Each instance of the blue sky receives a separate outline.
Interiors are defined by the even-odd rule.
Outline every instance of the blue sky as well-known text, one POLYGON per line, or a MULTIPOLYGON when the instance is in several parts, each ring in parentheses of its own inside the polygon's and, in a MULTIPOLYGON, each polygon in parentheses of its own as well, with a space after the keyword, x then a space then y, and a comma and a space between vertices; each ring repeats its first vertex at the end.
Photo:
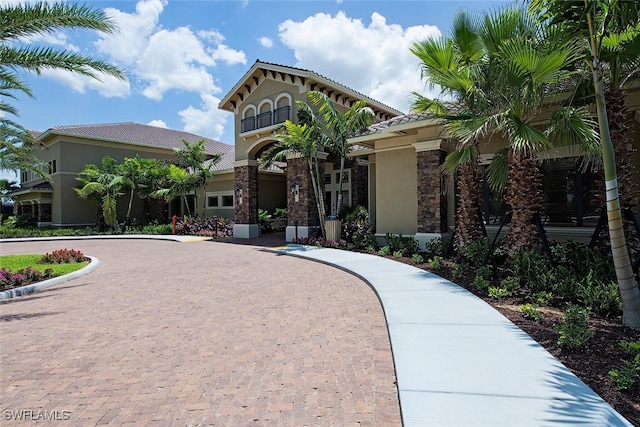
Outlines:
MULTIPOLYGON (((406 113, 411 91, 433 94, 421 81, 418 65, 408 49, 411 42, 448 32, 454 14, 461 9, 481 11, 504 5, 508 1, 417 1, 333 0, 313 1, 229 0, 225 1, 140 0, 136 1, 86 1, 91 7, 104 9, 121 30, 114 35, 99 35, 91 32, 57 33, 44 39, 31 39, 30 43, 46 43, 91 55, 117 65, 127 73, 128 83, 107 78, 100 82, 58 71, 45 71, 39 76, 25 75, 36 99, 20 98, 15 104, 21 114, 16 120, 26 128, 43 131, 53 126, 121 122, 130 121, 188 131, 233 145, 233 122, 229 113, 217 109, 218 103, 257 59, 312 70, 406 113)), ((0 0, 1 5, 13 0, 0 0)))

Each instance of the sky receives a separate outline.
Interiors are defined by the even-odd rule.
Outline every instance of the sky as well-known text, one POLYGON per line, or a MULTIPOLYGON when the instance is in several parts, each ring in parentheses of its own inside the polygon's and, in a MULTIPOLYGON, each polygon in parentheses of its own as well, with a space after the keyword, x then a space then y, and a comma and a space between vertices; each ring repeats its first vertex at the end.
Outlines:
MULTIPOLYGON (((125 82, 108 76, 100 81, 58 70, 44 70, 40 75, 22 74, 35 98, 21 97, 12 101, 19 113, 18 117, 11 117, 27 129, 45 131, 53 126, 133 122, 182 130, 233 145, 233 122, 231 113, 217 109, 219 102, 257 60, 311 70, 403 112, 408 113, 412 91, 432 96, 438 95, 420 79, 419 63, 409 50, 411 43, 431 37, 438 37, 449 32, 453 16, 458 10, 485 11, 510 3, 506 0, 482 1, 421 0, 325 0, 317 1, 295 0, 284 1, 266 0, 159 0, 89 1, 83 2, 96 9, 103 9, 120 30, 112 34, 83 31, 57 33, 20 42, 34 44, 46 44, 56 48, 82 53, 118 66, 129 78, 125 82)), ((0 178, 12 177, 5 171, 0 171, 0 178)), ((17 0, 0 0, 1 6, 17 0)))

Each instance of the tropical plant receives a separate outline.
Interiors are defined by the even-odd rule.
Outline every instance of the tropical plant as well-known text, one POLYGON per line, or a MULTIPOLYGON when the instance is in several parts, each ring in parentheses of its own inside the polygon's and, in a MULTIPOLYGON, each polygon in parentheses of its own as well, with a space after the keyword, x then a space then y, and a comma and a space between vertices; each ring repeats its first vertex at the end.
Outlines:
POLYGON ((301 155, 305 160, 308 167, 315 199, 322 235, 326 236, 324 221, 326 216, 324 198, 324 191, 319 187, 322 183, 318 153, 325 145, 327 138, 323 131, 320 123, 309 106, 305 102, 297 101, 299 123, 294 123, 288 120, 274 131, 273 135, 278 141, 265 152, 260 160, 262 165, 269 166, 276 161, 285 161, 288 155, 301 155))
POLYGON ((328 95, 318 91, 310 91, 308 97, 314 106, 318 107, 318 112, 322 118, 325 126, 328 131, 329 138, 325 142, 327 150, 328 149, 339 158, 340 162, 338 189, 337 199, 335 211, 330 214, 335 217, 339 215, 342 211, 343 201, 343 178, 346 158, 352 146, 346 140, 355 132, 364 130, 375 120, 375 114, 373 110, 367 106, 366 101, 360 100, 356 101, 347 111, 341 112, 328 95))
MULTIPOLYGON (((198 194, 201 188, 203 192, 203 201, 206 197, 206 185, 208 180, 213 174, 213 170, 215 166, 221 159, 221 155, 217 153, 215 154, 207 154, 205 149, 206 139, 202 139, 193 143, 192 144, 182 138, 183 147, 174 149, 177 159, 177 164, 186 170, 193 177, 188 181, 191 183, 194 194, 194 204, 196 211, 198 204, 198 194)), ((203 203, 203 217, 206 211, 206 203, 203 203)))
POLYGON ((124 74, 116 67, 109 64, 69 50, 58 50, 53 48, 26 44, 30 36, 51 34, 59 30, 74 29, 86 29, 106 33, 113 33, 117 28, 103 11, 94 9, 88 6, 62 2, 52 3, 43 1, 34 3, 14 2, 0 6, 0 111, 4 113, 0 119, 0 169, 13 170, 30 170, 44 178, 48 177, 44 163, 34 155, 34 150, 39 144, 29 132, 16 122, 6 118, 4 114, 17 116, 18 112, 6 99, 17 99, 15 92, 33 97, 30 87, 19 76, 19 70, 38 73, 45 69, 61 69, 98 79, 103 75, 110 75, 125 80, 124 74))
MULTIPOLYGON (((451 114, 463 111, 467 114, 479 115, 487 108, 485 95, 491 80, 487 73, 485 54, 479 32, 477 19, 465 11, 460 11, 454 18, 450 34, 443 38, 432 38, 412 44, 411 51, 421 62, 421 76, 432 87, 438 86, 442 89, 441 96, 454 99, 455 104, 444 102, 438 99, 430 99, 414 91, 413 110, 420 113, 431 112, 445 118, 451 114)), ((454 151, 448 154, 445 160, 444 171, 448 173, 457 172, 458 186, 455 243, 458 250, 482 237, 478 208, 480 191, 478 175, 478 139, 467 144, 459 144, 454 151)))
POLYGON ((138 154, 133 158, 125 158, 123 162, 118 166, 117 171, 122 176, 122 182, 124 187, 128 187, 130 191, 127 212, 125 218, 125 226, 129 225, 132 206, 135 192, 139 187, 140 165, 140 158, 138 154))
MULTIPOLYGON (((621 71, 614 63, 622 64, 622 56, 614 55, 613 68, 603 61, 607 56, 607 48, 618 46, 614 51, 623 52, 622 41, 636 40, 632 47, 637 43, 640 14, 640 4, 632 1, 606 0, 533 0, 531 6, 532 10, 542 10, 544 16, 549 18, 551 24, 566 30, 566 25, 571 25, 571 31, 589 46, 588 52, 583 52, 583 58, 591 71, 600 136, 606 191, 608 225, 611 248, 623 305, 623 324, 640 330, 640 290, 635 278, 626 243, 616 165, 616 158, 607 111, 607 105, 605 95, 605 83, 606 69, 621 71)), ((632 74, 638 73, 638 56, 637 49, 628 62, 631 66, 632 74)))
POLYGON ((187 214, 191 217, 191 211, 186 196, 188 192, 194 190, 195 182, 198 178, 197 175, 188 173, 186 169, 170 163, 167 167, 158 171, 158 184, 162 184, 159 188, 152 193, 152 197, 160 199, 165 203, 170 203, 175 197, 182 197, 187 210, 187 214))
POLYGON ((102 212, 106 224, 110 227, 113 232, 119 232, 117 217, 117 200, 122 194, 122 190, 124 183, 123 177, 118 173, 116 161, 109 156, 105 156, 102 160, 102 169, 93 164, 88 164, 84 168, 78 175, 77 180, 82 183, 81 188, 76 188, 75 190, 80 198, 85 199, 94 196, 101 200, 102 212))

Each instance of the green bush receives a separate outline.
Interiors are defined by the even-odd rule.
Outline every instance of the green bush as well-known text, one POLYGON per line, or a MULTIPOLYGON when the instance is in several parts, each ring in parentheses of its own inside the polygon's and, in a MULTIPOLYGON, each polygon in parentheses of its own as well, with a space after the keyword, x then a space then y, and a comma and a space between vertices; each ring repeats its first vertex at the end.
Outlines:
POLYGON ((427 260, 430 269, 435 270, 439 270, 444 264, 444 258, 440 256, 435 256, 427 260))
POLYGON ((450 240, 449 238, 442 238, 438 237, 433 239, 429 241, 425 244, 425 249, 427 253, 427 256, 431 257, 436 256, 440 256, 444 257, 450 240))
POLYGON ((487 254, 490 244, 490 242, 488 238, 485 237, 477 241, 466 245, 462 247, 460 251, 463 259, 467 261, 470 265, 478 267, 482 265, 487 254))
POLYGON ((622 302, 617 282, 603 282, 595 277, 593 271, 590 271, 588 275, 578 284, 577 291, 577 299, 580 304, 588 308, 594 313, 599 316, 607 318, 614 317, 622 314, 622 302))
POLYGON ((417 240, 412 236, 405 236, 388 233, 385 236, 385 246, 389 246, 392 252, 399 250, 403 250, 404 254, 408 256, 419 252, 419 245, 417 240))
POLYGON ((382 256, 385 256, 390 254, 391 252, 391 247, 387 245, 385 245, 378 250, 378 254, 382 256))
POLYGON ((594 332, 590 330, 588 326, 589 316, 587 310, 577 305, 569 303, 564 313, 564 318, 562 323, 556 327, 557 332, 559 332, 558 344, 562 347, 573 349, 579 348, 581 346, 594 335, 594 332))
POLYGON ((640 340, 630 342, 626 341, 622 341, 618 344, 628 353, 631 358, 630 360, 624 360, 622 367, 609 371, 609 374, 612 381, 617 388, 622 391, 626 391, 631 390, 640 379, 640 340))
POLYGON ((498 300, 502 299, 511 295, 511 293, 508 289, 500 287, 493 287, 489 286, 488 289, 488 294, 491 299, 498 300))
POLYGON ((536 295, 535 300, 536 298, 536 303, 540 306, 549 306, 553 299, 553 293, 545 291, 541 291, 536 295))
POLYGON ((420 264, 424 263, 424 258, 421 254, 417 254, 417 253, 412 255, 411 260, 413 264, 420 264))
POLYGON ((398 258, 402 258, 404 255, 404 250, 400 249, 399 250, 395 250, 393 253, 393 257, 398 258))
POLYGON ((520 309, 522 313, 524 318, 536 321, 538 321, 540 317, 540 313, 536 304, 532 304, 528 303, 520 306, 520 309))

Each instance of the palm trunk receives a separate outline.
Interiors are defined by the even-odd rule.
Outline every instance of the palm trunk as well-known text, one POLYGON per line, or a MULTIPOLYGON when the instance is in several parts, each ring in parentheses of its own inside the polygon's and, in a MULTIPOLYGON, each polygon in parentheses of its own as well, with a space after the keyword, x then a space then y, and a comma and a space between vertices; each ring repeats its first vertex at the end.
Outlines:
POLYGON ((540 238, 536 225, 533 221, 534 214, 543 210, 542 202, 541 179, 539 168, 531 153, 516 152, 511 148, 509 152, 509 176, 506 200, 511 209, 511 220, 506 240, 508 253, 512 255, 521 249, 539 248, 540 238))
POLYGON ((479 240, 482 236, 482 230, 480 226, 481 219, 478 215, 478 207, 480 191, 480 184, 478 178, 478 165, 477 158, 460 166, 458 170, 458 205, 457 210, 455 242, 458 252, 465 246, 479 240))
POLYGON ((604 102, 604 88, 602 80, 601 66, 596 58, 594 62, 593 76, 595 89, 596 103, 603 155, 603 162, 605 178, 606 200, 609 234, 613 259, 623 307, 623 324, 635 329, 640 329, 640 290, 636 282, 626 243, 619 194, 614 150, 609 129, 606 106, 604 102))
POLYGON ((312 185, 315 196, 319 219, 322 236, 326 236, 324 221, 325 214, 324 203, 324 198, 322 193, 318 185, 319 179, 319 167, 317 161, 315 163, 311 158, 308 161, 310 176, 311 174, 312 185))
POLYGON ((344 157, 340 157, 340 171, 338 189, 338 193, 336 199, 336 211, 334 215, 336 217, 340 214, 342 210, 343 200, 343 183, 344 165, 345 161, 344 157))
POLYGON ((134 190, 132 187, 130 194, 130 195, 127 212, 125 220, 125 227, 128 226, 130 218, 131 208, 132 210, 132 205, 134 194, 134 190))

